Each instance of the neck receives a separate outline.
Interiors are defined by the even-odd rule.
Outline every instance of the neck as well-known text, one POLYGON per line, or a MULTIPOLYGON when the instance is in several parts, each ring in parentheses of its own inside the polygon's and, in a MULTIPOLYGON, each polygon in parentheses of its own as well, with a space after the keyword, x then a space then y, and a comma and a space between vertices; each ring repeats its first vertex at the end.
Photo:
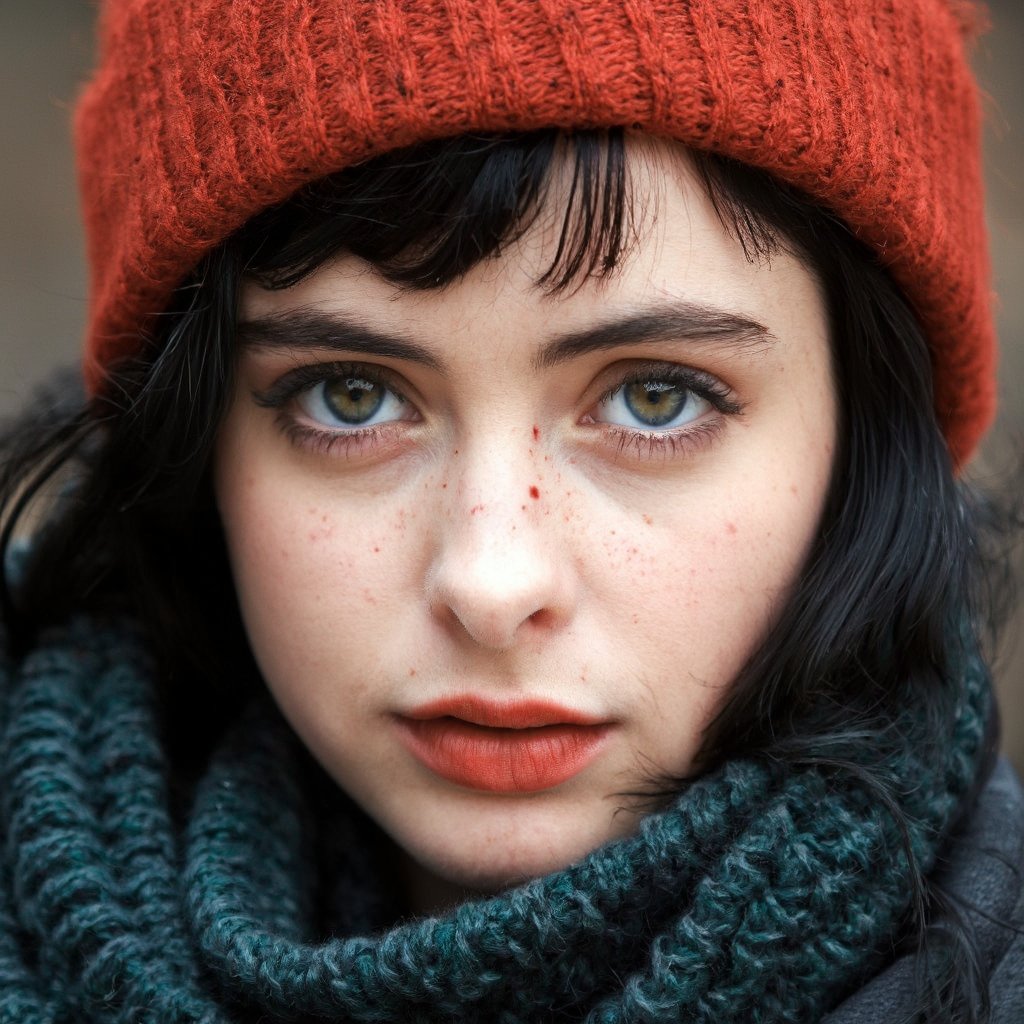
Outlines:
POLYGON ((425 917, 441 915, 466 902, 488 894, 453 882, 426 868, 402 849, 395 852, 398 874, 404 889, 408 910, 418 917, 425 917))

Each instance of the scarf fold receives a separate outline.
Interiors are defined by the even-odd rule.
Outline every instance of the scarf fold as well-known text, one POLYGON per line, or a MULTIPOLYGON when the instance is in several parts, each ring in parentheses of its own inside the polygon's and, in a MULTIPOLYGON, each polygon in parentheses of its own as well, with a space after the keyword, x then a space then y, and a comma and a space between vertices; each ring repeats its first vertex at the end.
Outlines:
POLYGON ((494 897, 466 903, 445 916, 393 924, 385 915, 390 884, 369 852, 380 841, 374 825, 342 794, 311 774, 310 759, 266 695, 255 701, 221 743, 202 778, 184 824, 172 812, 170 768, 160 741, 154 676, 144 644, 131 626, 82 620, 56 632, 21 663, 0 662, 0 1024, 225 1024, 229 1022, 432 1021, 741 1022, 814 1021, 875 966, 909 910, 912 888, 907 846, 927 873, 977 774, 991 698, 987 673, 979 660, 966 668, 961 699, 939 752, 926 743, 922 709, 908 705, 888 737, 865 755, 890 778, 911 827, 906 835, 856 770, 841 774, 812 765, 784 768, 754 759, 733 761, 697 780, 666 809, 643 818, 635 835, 609 843, 569 867, 494 897))

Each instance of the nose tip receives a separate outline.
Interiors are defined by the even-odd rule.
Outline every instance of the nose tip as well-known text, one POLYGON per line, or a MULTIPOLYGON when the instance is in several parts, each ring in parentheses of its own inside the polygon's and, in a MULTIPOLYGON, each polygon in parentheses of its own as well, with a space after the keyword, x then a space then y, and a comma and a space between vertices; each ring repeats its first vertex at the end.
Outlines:
POLYGON ((572 611, 572 583, 567 561, 552 552, 551 546, 535 527, 517 524, 514 532, 510 523, 489 517, 474 521, 472 529, 454 530, 445 538, 428 578, 429 601, 435 618, 476 645, 495 651, 508 650, 525 638, 556 629, 570 618, 572 611))
POLYGON ((507 614, 463 607, 458 611, 449 604, 441 611, 441 615, 453 629, 462 632, 471 642, 477 646, 498 652, 511 650, 522 637, 523 631, 536 624, 544 622, 544 611, 538 611, 521 617, 515 612, 507 614))

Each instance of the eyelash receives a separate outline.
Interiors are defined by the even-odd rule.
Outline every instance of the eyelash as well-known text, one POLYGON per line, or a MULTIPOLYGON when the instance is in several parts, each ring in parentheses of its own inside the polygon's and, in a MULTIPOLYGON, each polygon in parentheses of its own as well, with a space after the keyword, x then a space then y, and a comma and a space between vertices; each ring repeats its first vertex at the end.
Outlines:
POLYGON ((675 385, 708 402, 720 415, 717 419, 673 429, 638 431, 618 424, 599 424, 605 436, 616 441, 619 455, 625 454, 634 448, 636 458, 666 457, 705 450, 720 434, 725 425, 724 417, 741 415, 743 407, 732 395, 731 390, 717 378, 706 372, 672 363, 650 362, 633 368, 599 396, 597 404, 608 401, 626 387, 656 380, 675 385))
MULTIPOLYGON (((597 422, 606 438, 616 441, 619 455, 634 449, 636 458, 666 457, 680 453, 704 450, 718 437, 725 425, 725 417, 741 415, 744 407, 733 396, 729 388, 709 373, 676 364, 657 362, 634 367, 600 395, 596 404, 607 402, 625 387, 655 380, 673 384, 708 402, 720 415, 717 419, 673 429, 657 430, 635 430, 621 425, 597 422)), ((321 455, 336 454, 341 448, 345 457, 351 457, 366 449, 372 449, 395 438, 398 421, 345 430, 325 430, 299 422, 288 407, 299 395, 334 377, 356 375, 388 389, 403 402, 407 401, 390 374, 370 365, 355 363, 332 363, 301 366, 285 374, 264 391, 253 393, 258 406, 277 410, 279 427, 292 444, 321 455)))
POLYGON ((346 376, 356 376, 386 388, 403 402, 408 401, 399 388, 395 386, 391 375, 374 366, 357 363, 305 364, 285 374, 264 391, 254 393, 255 402, 262 407, 278 410, 278 425, 288 440, 297 447, 305 448, 319 455, 339 454, 339 448, 345 457, 353 457, 365 449, 371 449, 383 442, 394 438, 396 421, 364 427, 333 431, 322 429, 302 423, 289 410, 289 405, 303 393, 332 378, 346 376))

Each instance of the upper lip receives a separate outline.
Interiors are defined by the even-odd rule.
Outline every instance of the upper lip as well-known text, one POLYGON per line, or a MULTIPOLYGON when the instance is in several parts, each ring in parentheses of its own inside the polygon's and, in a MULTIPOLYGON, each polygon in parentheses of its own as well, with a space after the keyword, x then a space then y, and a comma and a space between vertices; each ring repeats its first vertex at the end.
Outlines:
POLYGON ((496 701, 475 695, 467 694, 433 700, 405 713, 404 717, 416 720, 425 720, 446 717, 453 717, 479 726, 520 729, 559 724, 570 724, 584 726, 602 724, 603 720, 545 699, 520 699, 512 701, 496 701))

